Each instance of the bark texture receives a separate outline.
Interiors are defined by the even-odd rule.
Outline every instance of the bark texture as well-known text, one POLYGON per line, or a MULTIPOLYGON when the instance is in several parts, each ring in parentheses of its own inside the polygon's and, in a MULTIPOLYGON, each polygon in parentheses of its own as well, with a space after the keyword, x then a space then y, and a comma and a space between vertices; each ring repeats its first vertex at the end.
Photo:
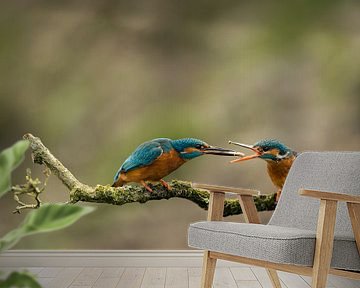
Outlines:
MULTIPOLYGON (((44 165, 51 170, 52 173, 58 177, 69 190, 69 194, 70 202, 75 203, 80 201, 85 202, 105 203, 115 205, 122 205, 135 202, 144 203, 153 200, 169 199, 174 197, 187 199, 198 205, 200 208, 207 209, 209 201, 209 192, 205 190, 194 188, 190 182, 175 180, 169 183, 171 190, 168 190, 160 184, 150 185, 154 192, 150 194, 143 186, 129 185, 114 188, 109 185, 98 185, 94 187, 81 183, 44 145, 40 139, 31 134, 27 134, 23 137, 30 142, 30 146, 34 163, 44 165)), ((275 194, 269 195, 262 195, 254 197, 255 203, 258 211, 269 211, 274 210, 276 205, 275 200, 275 194)), ((240 205, 237 199, 225 199, 224 216, 235 215, 242 213, 240 205)))

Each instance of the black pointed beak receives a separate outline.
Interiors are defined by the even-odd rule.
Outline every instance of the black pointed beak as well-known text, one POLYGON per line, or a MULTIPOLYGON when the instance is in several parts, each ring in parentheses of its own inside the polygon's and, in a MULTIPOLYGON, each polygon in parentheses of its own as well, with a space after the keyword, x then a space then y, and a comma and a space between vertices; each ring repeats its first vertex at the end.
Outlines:
POLYGON ((234 156, 241 157, 245 155, 244 153, 243 153, 228 149, 226 149, 219 147, 209 146, 211 147, 209 147, 202 149, 202 152, 205 154, 217 155, 224 156, 234 156))

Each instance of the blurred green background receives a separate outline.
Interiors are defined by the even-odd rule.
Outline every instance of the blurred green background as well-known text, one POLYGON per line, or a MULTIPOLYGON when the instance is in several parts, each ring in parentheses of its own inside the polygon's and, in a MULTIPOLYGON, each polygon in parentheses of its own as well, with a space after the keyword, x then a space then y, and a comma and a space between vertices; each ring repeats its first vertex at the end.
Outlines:
MULTIPOLYGON (((82 181, 91 185, 111 183, 114 173, 130 152, 143 141, 159 137, 196 137, 214 145, 228 147, 228 139, 252 144, 262 138, 277 138, 296 150, 360 150, 360 1, 265 1, 164 1, 26 1, 14 0, 0 2, 0 149, 6 148, 28 131, 40 137, 56 156, 82 181)), ((124 206, 96 205, 98 210, 66 230, 30 237, 17 244, 17 249, 186 249, 188 223, 205 219, 205 212, 187 200, 173 199, 124 206)), ((167 178, 260 189, 264 193, 274 193, 275 189, 267 177, 265 163, 260 160, 231 165, 227 157, 205 156, 191 161, 167 178)), ((0 201, 1 235, 15 227, 24 216, 11 214, 15 204, 10 194, 0 201)), ((66 201, 68 192, 55 177, 51 177, 44 201, 66 201)), ((25 167, 32 167, 29 154, 27 160, 14 174, 14 183, 24 183, 25 167)), ((41 169, 37 166, 32 173, 41 176, 41 169)))

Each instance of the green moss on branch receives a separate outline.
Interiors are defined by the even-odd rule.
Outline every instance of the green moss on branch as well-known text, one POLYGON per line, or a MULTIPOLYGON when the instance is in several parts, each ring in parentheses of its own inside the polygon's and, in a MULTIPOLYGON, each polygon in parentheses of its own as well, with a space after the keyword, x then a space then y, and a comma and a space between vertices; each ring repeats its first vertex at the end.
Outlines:
MULTIPOLYGON (((122 205, 136 202, 141 203, 145 203, 149 201, 175 198, 184 198, 196 204, 201 208, 207 210, 209 202, 209 192, 205 190, 193 188, 189 182, 174 180, 169 183, 172 189, 168 190, 160 184, 150 185, 155 192, 151 193, 141 186, 132 186, 128 185, 123 187, 115 188, 105 185, 107 186, 98 185, 95 187, 93 192, 89 193, 80 188, 72 189, 70 197, 72 202, 76 202, 81 201, 88 202, 105 203, 115 205, 122 205)), ((258 211, 269 211, 275 209, 275 194, 273 195, 263 195, 254 198, 258 211)), ((236 215, 242 213, 240 205, 237 199, 226 199, 224 207, 224 216, 236 215)))
MULTIPOLYGON (((123 205, 136 202, 143 203, 154 200, 168 199, 177 197, 186 199, 198 205, 200 208, 207 209, 209 202, 209 191, 198 189, 192 187, 190 182, 173 180, 170 184, 171 190, 167 190, 162 184, 150 185, 155 192, 149 193, 143 186, 132 186, 128 185, 123 187, 115 188, 109 186, 97 185, 95 188, 82 183, 46 148, 40 139, 30 134, 26 134, 24 138, 30 141, 30 145, 32 152, 34 162, 38 164, 47 166, 63 183, 70 191, 70 201, 74 203, 81 201, 88 202, 105 203, 115 205, 123 205)), ((275 209, 275 194, 268 196, 264 196, 254 197, 256 206, 259 211, 267 211, 275 209)), ((225 199, 224 216, 235 215, 242 213, 239 202, 235 199, 225 199)))

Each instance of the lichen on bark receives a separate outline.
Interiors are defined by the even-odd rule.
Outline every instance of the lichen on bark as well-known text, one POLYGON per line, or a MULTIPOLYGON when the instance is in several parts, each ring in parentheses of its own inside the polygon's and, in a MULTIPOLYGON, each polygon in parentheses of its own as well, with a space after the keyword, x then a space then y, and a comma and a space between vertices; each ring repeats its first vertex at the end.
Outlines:
MULTIPOLYGON (((169 184, 172 189, 168 190, 160 184, 152 185, 150 184, 154 192, 151 193, 142 187, 138 186, 132 186, 128 185, 123 187, 115 188, 109 186, 97 185, 92 193, 88 193, 78 188, 73 189, 70 196, 71 202, 75 203, 79 201, 87 202, 106 203, 116 205, 122 205, 136 202, 141 203, 145 203, 149 201, 176 198, 183 198, 195 203, 201 208, 207 210, 209 202, 209 192, 205 190, 193 188, 190 182, 176 180, 172 180, 169 184)), ((258 211, 265 211, 274 210, 275 206, 275 194, 270 195, 262 195, 253 197, 258 211)), ((224 208, 224 216, 236 215, 242 213, 242 212, 238 199, 225 199, 224 208)))
MULTIPOLYGON (((198 205, 200 208, 207 209, 209 202, 209 192, 205 190, 192 187, 192 183, 184 181, 174 180, 169 183, 171 189, 169 190, 160 184, 150 184, 154 192, 150 193, 144 187, 137 185, 129 185, 114 188, 109 185, 98 185, 92 187, 82 183, 44 146, 40 139, 30 134, 25 134, 24 139, 30 140, 30 146, 32 151, 33 161, 38 164, 44 165, 50 169, 63 183, 69 190, 69 194, 70 202, 75 203, 80 201, 85 202, 105 203, 119 206, 134 202, 145 203, 149 201, 176 198, 181 198, 186 199, 198 205)), ((256 207, 258 211, 267 211, 274 210, 276 205, 275 200, 275 194, 263 195, 254 197, 256 207)), ((237 199, 225 199, 224 208, 224 216, 236 215, 242 213, 240 205, 237 199)))

